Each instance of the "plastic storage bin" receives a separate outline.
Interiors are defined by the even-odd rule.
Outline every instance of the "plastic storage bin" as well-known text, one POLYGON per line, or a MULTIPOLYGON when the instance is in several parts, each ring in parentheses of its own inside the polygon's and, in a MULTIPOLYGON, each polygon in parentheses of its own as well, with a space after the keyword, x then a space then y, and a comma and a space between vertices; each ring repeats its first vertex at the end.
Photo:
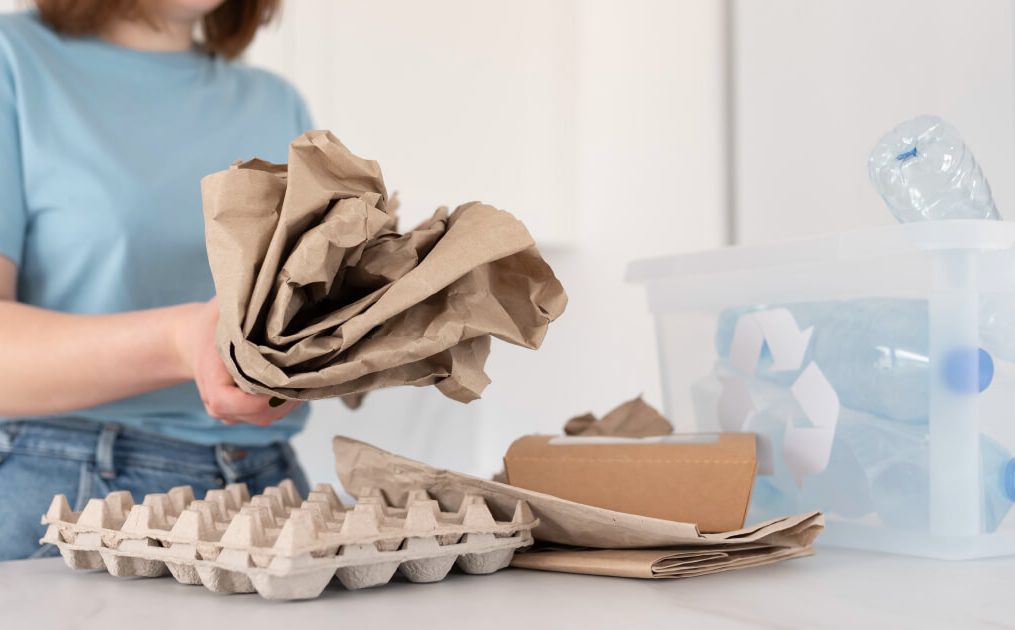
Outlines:
POLYGON ((633 262, 627 279, 644 284, 655 320, 665 410, 679 431, 750 431, 759 434, 759 471, 749 513, 750 521, 814 509, 825 512, 828 524, 820 543, 941 558, 969 558, 1015 554, 1015 311, 1015 223, 992 221, 943 221, 878 227, 779 245, 742 246, 633 262))

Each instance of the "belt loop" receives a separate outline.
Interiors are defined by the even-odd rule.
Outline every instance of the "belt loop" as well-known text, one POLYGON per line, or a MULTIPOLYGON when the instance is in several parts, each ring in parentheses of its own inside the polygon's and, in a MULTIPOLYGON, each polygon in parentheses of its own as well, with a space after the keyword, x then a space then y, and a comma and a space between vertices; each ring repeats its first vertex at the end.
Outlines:
POLYGON ((229 453, 229 445, 219 443, 214 446, 215 454, 215 458, 219 468, 221 476, 226 483, 235 483, 240 477, 236 466, 235 466, 229 453))
POLYGON ((98 437, 96 448, 96 464, 99 476, 105 479, 110 479, 116 476, 114 457, 114 446, 116 438, 120 428, 117 424, 107 423, 103 427, 98 437))

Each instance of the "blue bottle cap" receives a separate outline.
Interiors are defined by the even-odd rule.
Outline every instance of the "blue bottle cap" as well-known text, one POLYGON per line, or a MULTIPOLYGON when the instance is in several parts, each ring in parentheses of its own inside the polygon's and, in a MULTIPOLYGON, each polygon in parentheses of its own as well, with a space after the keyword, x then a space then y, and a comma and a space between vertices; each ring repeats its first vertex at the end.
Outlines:
POLYGON ((949 353, 946 357, 944 367, 944 378, 946 383, 953 391, 961 393, 976 393, 985 391, 991 383, 994 375, 994 363, 990 354, 981 348, 957 348, 949 353))
POLYGON ((1005 466, 1002 473, 1003 477, 1003 490, 1004 494, 1009 501, 1015 502, 1015 458, 1011 458, 1005 466))

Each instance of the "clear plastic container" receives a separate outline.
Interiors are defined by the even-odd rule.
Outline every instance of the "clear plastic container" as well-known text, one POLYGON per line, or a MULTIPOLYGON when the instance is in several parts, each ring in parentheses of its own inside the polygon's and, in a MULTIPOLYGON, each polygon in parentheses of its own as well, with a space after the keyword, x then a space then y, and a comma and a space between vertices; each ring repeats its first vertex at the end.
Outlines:
POLYGON ((637 261, 628 270, 628 280, 645 285, 656 324, 664 407, 678 431, 745 430, 759 434, 759 472, 748 519, 752 520, 815 509, 826 513, 827 528, 819 543, 940 558, 971 558, 1015 554, 1015 222, 954 220, 877 227, 777 245, 743 246, 637 261))

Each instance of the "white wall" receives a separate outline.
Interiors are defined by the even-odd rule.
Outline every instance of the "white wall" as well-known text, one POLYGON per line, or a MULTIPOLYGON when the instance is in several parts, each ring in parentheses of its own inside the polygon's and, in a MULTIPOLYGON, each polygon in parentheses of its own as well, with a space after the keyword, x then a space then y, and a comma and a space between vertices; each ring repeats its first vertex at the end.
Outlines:
POLYGON ((770 241, 894 221, 867 180, 866 159, 880 136, 902 121, 924 113, 940 114, 958 129, 982 165, 1002 215, 1015 220, 1015 120, 1013 116, 1013 3, 993 0, 735 0, 736 203, 739 240, 746 242, 770 241))
POLYGON ((355 153, 381 161, 389 190, 399 190, 406 223, 415 224, 442 204, 454 205, 476 199, 489 200, 520 215, 543 242, 572 244, 575 213, 574 150, 575 10, 573 1, 524 0, 471 2, 466 0, 301 0, 284 3, 280 21, 262 32, 246 55, 249 62, 275 70, 297 84, 310 106, 318 127, 332 129, 355 153))

